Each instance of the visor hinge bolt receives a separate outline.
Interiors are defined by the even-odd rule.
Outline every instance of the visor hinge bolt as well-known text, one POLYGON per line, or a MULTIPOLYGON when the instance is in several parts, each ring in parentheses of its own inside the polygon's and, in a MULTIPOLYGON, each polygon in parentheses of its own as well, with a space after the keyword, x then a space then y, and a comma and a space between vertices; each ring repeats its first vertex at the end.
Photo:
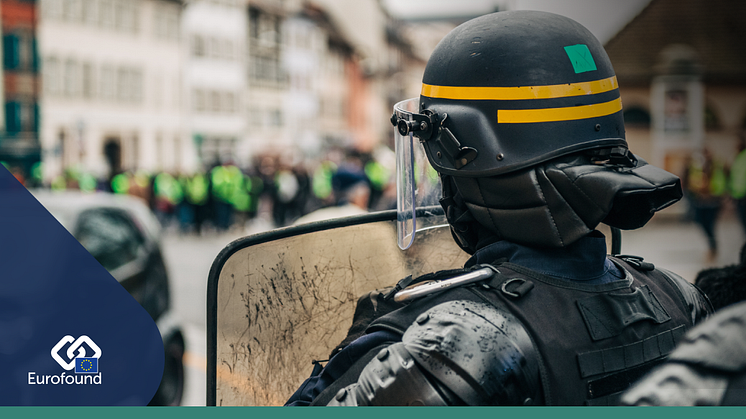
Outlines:
POLYGON ((597 131, 597 132, 601 130, 601 126, 600 124, 596 124, 595 127, 595 131, 597 131))
POLYGON ((436 154, 438 158, 442 158, 442 154, 439 150, 436 154))
POLYGON ((496 157, 496 158, 498 161, 502 161, 504 158, 504 157, 503 153, 498 153, 496 157))

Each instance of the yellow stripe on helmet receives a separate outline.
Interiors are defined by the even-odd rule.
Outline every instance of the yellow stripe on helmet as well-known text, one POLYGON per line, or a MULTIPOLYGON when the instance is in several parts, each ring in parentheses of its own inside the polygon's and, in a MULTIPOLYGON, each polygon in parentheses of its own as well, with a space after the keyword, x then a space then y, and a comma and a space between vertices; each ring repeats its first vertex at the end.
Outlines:
POLYGON ((464 100, 515 100, 560 98, 596 94, 611 91, 618 88, 616 75, 605 79, 585 82, 554 85, 507 87, 472 87, 450 86, 439 86, 423 84, 421 94, 426 97, 434 98, 464 100))
POLYGON ((498 110, 497 115, 498 123, 530 123, 551 122, 566 121, 600 117, 612 114, 622 110, 622 106, 621 97, 617 99, 603 103, 579 106, 556 108, 530 109, 510 110, 498 110))

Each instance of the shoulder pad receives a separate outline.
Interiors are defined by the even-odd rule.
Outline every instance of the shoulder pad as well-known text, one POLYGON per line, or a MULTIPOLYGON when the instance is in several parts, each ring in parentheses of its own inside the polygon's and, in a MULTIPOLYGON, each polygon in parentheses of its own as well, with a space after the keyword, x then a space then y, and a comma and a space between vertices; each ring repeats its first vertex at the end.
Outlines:
POLYGON ((680 276, 666 269, 658 268, 657 270, 676 287, 683 298, 691 314, 691 318, 692 324, 698 324, 714 312, 712 305, 706 295, 697 287, 680 276))
POLYGON ((470 405, 514 405, 533 404, 538 401, 541 393, 539 366, 539 356, 526 330, 517 318, 507 311, 484 303, 460 300, 443 303, 433 307, 420 315, 404 334, 402 341, 417 363, 451 392, 470 405))
POLYGON ((729 381, 746 371, 746 302, 719 311, 706 321, 692 329, 670 356, 667 362, 654 370, 623 395, 621 402, 626 405, 648 405, 687 406, 728 404, 729 381))
POLYGON ((645 262, 642 257, 630 255, 615 255, 613 257, 623 261, 641 272, 647 272, 656 273, 661 276, 666 280, 677 290, 682 301, 689 311, 691 324, 696 324, 702 321, 714 311, 712 305, 707 296, 696 286, 675 273, 661 268, 657 268, 651 263, 645 262))
POLYGON ((729 381, 724 376, 707 374, 689 366, 673 363, 667 363, 655 369, 643 379, 625 392, 621 398, 621 405, 650 406, 709 406, 718 405, 724 394, 729 381))
POLYGON ((651 263, 644 261, 644 258, 638 256, 630 255, 615 255, 615 257, 624 261, 636 269, 640 271, 651 271, 655 269, 655 265, 651 263))
POLYGON ((671 355, 671 361, 688 363, 711 369, 720 370, 730 373, 742 371, 746 371, 746 301, 721 310, 707 320, 690 331, 679 346, 671 355))

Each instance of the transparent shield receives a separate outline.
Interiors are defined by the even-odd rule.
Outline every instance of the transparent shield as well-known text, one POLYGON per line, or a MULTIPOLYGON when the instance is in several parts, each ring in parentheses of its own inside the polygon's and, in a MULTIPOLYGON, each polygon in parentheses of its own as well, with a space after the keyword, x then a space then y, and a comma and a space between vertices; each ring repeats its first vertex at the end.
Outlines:
MULTIPOLYGON (((400 251, 393 243, 395 231, 395 212, 388 213, 388 219, 316 231, 309 231, 313 226, 296 226, 243 239, 232 244, 230 252, 221 252, 210 274, 208 289, 208 405, 239 406, 282 405, 305 380, 313 368, 312 360, 327 360, 332 349, 344 339, 350 327, 358 298, 370 291, 392 286, 408 275, 419 276, 430 272, 461 267, 470 256, 455 244, 441 214, 433 216, 432 211, 420 209, 418 221, 423 225, 440 225, 419 231, 413 245, 407 251, 400 251)), ((381 217, 377 214, 368 214, 363 217, 381 217)))
MULTIPOLYGON (((438 204, 441 192, 439 177, 428 161, 423 148, 413 134, 403 135, 395 128, 395 149, 397 158, 397 245, 404 251, 412 245, 417 230, 422 226, 417 225, 416 209, 438 204)), ((413 98, 397 103, 394 107, 394 112, 398 119, 413 121, 412 114, 418 112, 418 98, 413 98)))

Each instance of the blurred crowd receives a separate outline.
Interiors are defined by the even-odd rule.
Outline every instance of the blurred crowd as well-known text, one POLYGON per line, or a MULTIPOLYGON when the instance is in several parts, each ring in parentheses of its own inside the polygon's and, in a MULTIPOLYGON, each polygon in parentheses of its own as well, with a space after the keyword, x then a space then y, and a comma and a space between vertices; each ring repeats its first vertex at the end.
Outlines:
MULTIPOLYGON (((107 177, 98 177, 86 172, 70 168, 47 184, 42 181, 42 166, 37 165, 26 179, 19 172, 9 168, 16 178, 29 188, 49 188, 53 190, 79 190, 85 192, 105 192, 137 196, 146 202, 165 228, 178 228, 179 232, 203 234, 208 231, 246 230, 252 222, 260 222, 267 228, 278 228, 297 222, 316 221, 334 216, 307 216, 323 209, 356 207, 356 213, 392 209, 396 207, 396 188, 394 182, 395 161, 393 151, 383 147, 370 154, 353 150, 335 149, 328 151, 321 159, 292 161, 279 154, 258 154, 249 167, 241 167, 230 160, 215 163, 193 173, 149 172, 142 170, 120 172, 107 177)), ((328 214, 353 215, 350 211, 335 211, 328 214)))
POLYGON ((682 180, 686 199, 689 205, 688 210, 688 217, 700 226, 707 241, 708 249, 707 260, 712 261, 717 260, 718 250, 716 231, 716 226, 718 218, 725 206, 732 204, 735 209, 746 235, 746 138, 742 137, 740 141, 737 155, 731 164, 727 165, 713 156, 709 149, 705 148, 690 155, 687 164, 687 168, 682 180))
MULTIPOLYGON (((50 188, 54 190, 80 190, 86 192, 100 191, 137 196, 145 200, 165 227, 177 226, 182 233, 202 233, 208 230, 226 231, 233 228, 244 228, 250 223, 259 219, 266 228, 277 228, 300 222, 306 222, 372 211, 392 209, 396 207, 395 156, 389 148, 382 147, 371 153, 337 148, 332 149, 319 159, 293 159, 279 153, 266 153, 255 156, 250 166, 241 167, 230 160, 214 163, 194 173, 149 172, 142 170, 121 172, 108 177, 98 177, 73 167, 46 183, 42 180, 42 163, 35 164, 28 176, 6 165, 18 180, 29 188, 50 188)), ((731 164, 724 164, 706 148, 693 152, 689 156, 682 182, 688 207, 687 218, 701 227, 708 245, 707 257, 711 262, 717 259, 718 250, 716 227, 718 218, 726 206, 733 205, 746 235, 746 138, 742 138, 735 158, 731 164)))

